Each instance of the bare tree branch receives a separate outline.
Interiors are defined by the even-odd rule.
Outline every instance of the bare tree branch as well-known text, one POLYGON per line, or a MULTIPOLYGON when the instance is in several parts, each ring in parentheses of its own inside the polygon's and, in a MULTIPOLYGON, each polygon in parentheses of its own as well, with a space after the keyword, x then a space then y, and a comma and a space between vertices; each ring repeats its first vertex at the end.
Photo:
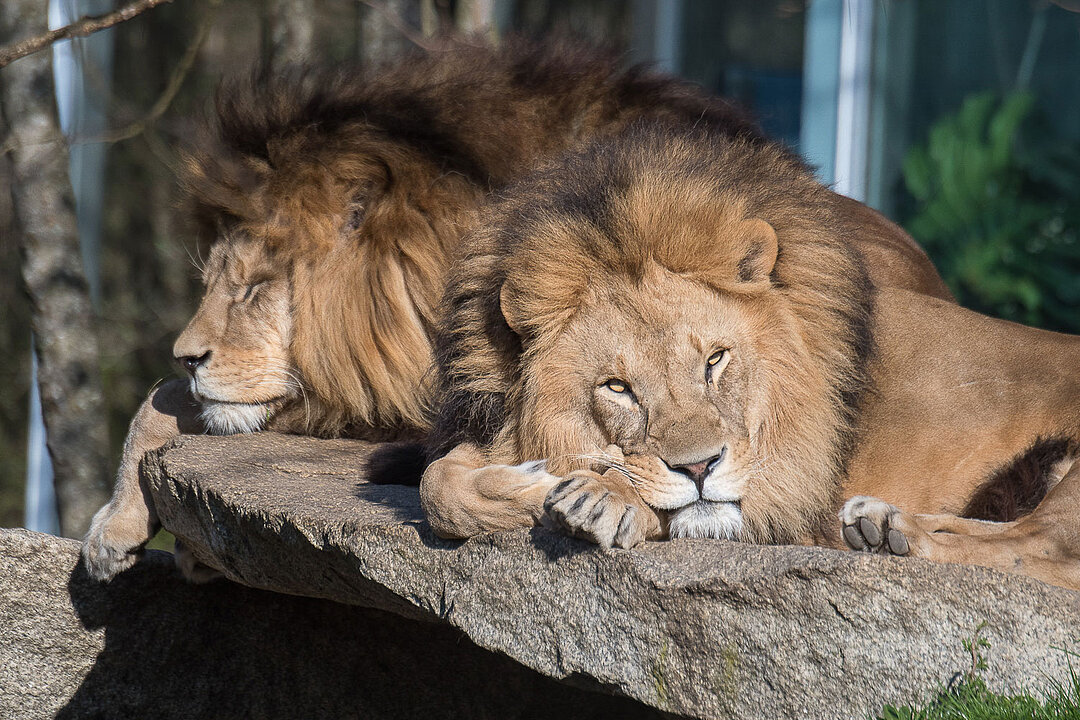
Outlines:
POLYGON ((87 16, 69 25, 21 40, 0 48, 0 69, 14 61, 43 49, 57 41, 77 37, 83 37, 131 19, 142 13, 159 5, 172 2, 172 0, 138 0, 113 12, 98 16, 87 16))
POLYGON ((166 87, 146 116, 124 127, 110 132, 99 138, 78 139, 79 142, 97 142, 116 143, 136 137, 155 123, 168 109, 195 63, 199 51, 204 43, 223 0, 208 0, 209 8, 196 31, 194 38, 173 70, 166 87))
MULTIPOLYGON (((145 116, 127 125, 98 136, 72 138, 73 143, 118 143, 137 137, 151 128, 169 108, 193 67, 198 56, 199 51, 203 46, 219 9, 225 0, 208 0, 209 9, 197 28, 195 37, 189 45, 173 70, 165 89, 145 116)), ((6 141, 0 145, 0 158, 21 146, 11 134, 6 141)), ((41 145, 50 145, 63 142, 63 137, 59 135, 50 138, 36 140, 41 145)))

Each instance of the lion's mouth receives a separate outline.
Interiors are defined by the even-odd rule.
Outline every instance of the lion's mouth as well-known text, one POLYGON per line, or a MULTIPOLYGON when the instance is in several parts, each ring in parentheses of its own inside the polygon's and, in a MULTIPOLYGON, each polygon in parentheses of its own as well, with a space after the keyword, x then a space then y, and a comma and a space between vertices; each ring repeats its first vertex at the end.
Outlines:
POLYGON ((227 435, 256 432, 265 429, 271 418, 285 406, 291 398, 288 394, 257 400, 243 400, 223 399, 210 394, 199 388, 193 378, 191 392, 193 397, 202 407, 200 416, 210 434, 227 435))
POLYGON ((239 406, 270 406, 277 409, 291 398, 291 393, 284 393, 263 398, 249 399, 236 399, 222 396, 212 391, 208 391, 204 384, 200 386, 197 378, 191 378, 191 396, 199 403, 204 405, 212 403, 220 405, 239 406))

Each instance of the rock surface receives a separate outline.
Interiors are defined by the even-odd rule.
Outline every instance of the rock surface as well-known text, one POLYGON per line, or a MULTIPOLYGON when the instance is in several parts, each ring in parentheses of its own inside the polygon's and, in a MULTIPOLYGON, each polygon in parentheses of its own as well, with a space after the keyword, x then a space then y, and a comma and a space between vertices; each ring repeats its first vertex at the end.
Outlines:
POLYGON ((22 530, 0 530, 0 719, 74 718, 180 720, 275 718, 439 719, 444 718, 658 718, 661 713, 626 699, 586 691, 546 678, 507 658, 482 650, 451 626, 411 621, 382 611, 260 591, 223 581, 195 587, 180 578, 168 553, 154 553, 106 586, 90 580, 78 565, 78 543, 22 530))
MULTIPOLYGON (((985 569, 795 547, 760 547, 720 541, 685 540, 648 544, 633 550, 606 551, 538 529, 480 537, 460 544, 438 540, 423 521, 415 488, 372 485, 361 480, 369 444, 320 440, 265 434, 244 437, 185 437, 144 460, 160 519, 204 561, 243 585, 379 609, 413 620, 432 620, 440 632, 456 627, 478 646, 505 655, 546 676, 593 689, 605 689, 669 713, 706 718, 751 717, 852 718, 880 711, 883 704, 918 701, 972 665, 962 643, 985 622, 987 682, 995 689, 1037 688, 1067 673, 1068 657, 1056 648, 1080 645, 1080 594, 985 569)), ((220 592, 222 583, 187 593, 220 592)), ((378 643, 399 644, 384 632, 378 643)))

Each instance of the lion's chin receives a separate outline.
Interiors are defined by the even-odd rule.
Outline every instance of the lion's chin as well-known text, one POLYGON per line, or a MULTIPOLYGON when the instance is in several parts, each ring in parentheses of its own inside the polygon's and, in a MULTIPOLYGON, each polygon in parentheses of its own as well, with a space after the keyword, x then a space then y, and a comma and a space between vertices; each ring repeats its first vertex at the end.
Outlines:
POLYGON ((692 538, 737 539, 742 531, 743 524, 742 513, 738 504, 733 502, 716 502, 700 500, 692 504, 671 513, 668 519, 669 536, 673 538, 685 537, 692 538))
POLYGON ((262 429, 269 418, 270 410, 266 404, 258 403, 238 403, 218 402, 210 400, 202 400, 202 406, 201 417, 211 434, 224 435, 256 432, 262 429))

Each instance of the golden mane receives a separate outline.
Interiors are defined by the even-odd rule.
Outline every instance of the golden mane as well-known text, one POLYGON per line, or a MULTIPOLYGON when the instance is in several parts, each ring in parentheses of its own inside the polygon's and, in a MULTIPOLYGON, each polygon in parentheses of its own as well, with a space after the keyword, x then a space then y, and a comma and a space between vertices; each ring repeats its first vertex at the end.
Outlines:
POLYGON ((184 163, 181 181, 200 238, 253 238, 267 245, 292 281, 294 321, 291 351, 308 391, 304 417, 287 422, 290 430, 327 435, 384 436, 387 429, 426 430, 431 418, 424 404, 430 393, 431 342, 449 256, 486 193, 515 179, 539 159, 557 154, 581 139, 615 131, 643 115, 699 121, 728 134, 763 143, 762 136, 740 111, 675 79, 639 69, 620 71, 614 58, 570 45, 537 46, 511 42, 501 49, 462 46, 450 52, 416 55, 383 67, 329 71, 302 70, 226 83, 218 93, 215 116, 184 163))
POLYGON ((530 358, 544 351, 577 311, 588 292, 640 282, 653 265, 721 292, 737 292, 746 248, 724 244, 724 227, 747 218, 765 219, 777 232, 778 258, 764 289, 786 320, 777 337, 792 327, 802 360, 776 357, 771 373, 785 389, 761 440, 778 479, 755 514, 753 498, 744 499, 747 539, 778 542, 805 535, 808 505, 821 521, 835 499, 853 444, 853 426, 867 382, 873 292, 864 266, 851 245, 857 229, 837 212, 830 193, 784 151, 700 132, 645 124, 617 139, 597 143, 519 185, 488 210, 452 276, 444 302, 451 311, 440 334, 439 353, 445 402, 430 439, 434 456, 462 443, 513 448, 517 457, 494 458, 495 463, 572 456, 590 452, 580 430, 568 432, 558 420, 534 416, 528 405, 546 380, 531 373, 530 358))

